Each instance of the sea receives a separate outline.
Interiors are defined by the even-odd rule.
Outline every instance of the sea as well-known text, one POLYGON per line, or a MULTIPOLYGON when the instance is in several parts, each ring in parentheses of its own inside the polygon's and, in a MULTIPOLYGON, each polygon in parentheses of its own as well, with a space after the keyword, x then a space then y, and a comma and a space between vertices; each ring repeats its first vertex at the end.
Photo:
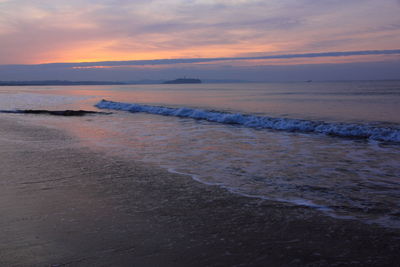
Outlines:
POLYGON ((221 187, 233 193, 248 197, 283 202, 290 205, 307 206, 329 216, 345 220, 351 219, 392 228, 400 228, 400 81, 348 81, 340 82, 243 83, 130 85, 61 86, 0 86, 0 109, 4 112, 15 112, 0 115, 27 120, 41 125, 63 129, 76 137, 82 145, 110 156, 116 155, 165 169, 174 173, 185 174, 201 183, 221 187), (26 109, 39 109, 54 110, 77 109, 107 112, 112 114, 98 114, 79 117, 64 117, 18 113, 26 109))

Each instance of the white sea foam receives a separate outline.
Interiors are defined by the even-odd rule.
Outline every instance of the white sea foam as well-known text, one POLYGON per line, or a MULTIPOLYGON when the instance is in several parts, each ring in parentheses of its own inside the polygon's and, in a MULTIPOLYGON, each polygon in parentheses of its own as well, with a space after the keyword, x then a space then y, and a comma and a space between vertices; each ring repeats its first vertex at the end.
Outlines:
POLYGON ((141 112, 169 116, 185 117, 202 120, 227 124, 236 124, 254 128, 270 129, 294 132, 316 133, 344 137, 362 138, 379 141, 400 142, 400 129, 388 127, 377 127, 365 124, 345 123, 331 123, 320 121, 302 120, 298 119, 280 118, 234 113, 230 113, 218 111, 212 111, 201 109, 196 109, 185 107, 176 108, 159 106, 155 106, 131 103, 114 102, 106 100, 102 100, 94 106, 103 109, 109 109, 126 111, 131 112, 141 112))

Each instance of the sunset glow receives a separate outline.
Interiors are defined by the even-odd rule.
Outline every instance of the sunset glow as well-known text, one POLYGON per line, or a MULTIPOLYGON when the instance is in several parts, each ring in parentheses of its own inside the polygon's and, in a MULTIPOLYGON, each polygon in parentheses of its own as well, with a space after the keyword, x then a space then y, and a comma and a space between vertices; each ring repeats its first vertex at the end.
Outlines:
MULTIPOLYGON (((181 0, 160 0, 146 1, 104 0, 98 1, 82 0, 61 1, 1 0, 0 5, 0 65, 13 64, 24 64, 65 63, 142 60, 236 57, 256 57, 260 55, 270 55, 377 50, 391 50, 400 48, 400 1, 391 0, 313 1, 273 1, 244 0, 240 1, 200 0, 187 1, 181 0)), ((232 67, 239 66, 319 64, 327 64, 365 62, 377 62, 398 60, 398 56, 375 55, 377 56, 358 56, 334 59, 335 58, 315 59, 305 58, 238 62, 232 63, 232 67)), ((82 69, 79 65, 74 70, 82 69)))

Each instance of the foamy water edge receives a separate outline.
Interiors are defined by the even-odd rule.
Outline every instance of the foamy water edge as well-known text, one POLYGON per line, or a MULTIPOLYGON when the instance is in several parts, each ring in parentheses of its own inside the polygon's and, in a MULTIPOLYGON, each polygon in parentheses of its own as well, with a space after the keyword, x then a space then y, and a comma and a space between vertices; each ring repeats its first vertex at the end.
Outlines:
POLYGON ((102 100, 94 106, 101 109, 108 109, 126 111, 134 113, 137 112, 167 116, 184 117, 226 124, 234 124, 254 128, 279 130, 283 131, 321 134, 333 136, 366 139, 378 141, 395 142, 400 142, 400 129, 387 127, 377 127, 366 124, 346 123, 331 123, 322 121, 318 121, 283 118, 276 118, 272 117, 215 111, 185 107, 174 108, 170 107, 146 105, 134 103, 115 102, 106 100, 102 100))

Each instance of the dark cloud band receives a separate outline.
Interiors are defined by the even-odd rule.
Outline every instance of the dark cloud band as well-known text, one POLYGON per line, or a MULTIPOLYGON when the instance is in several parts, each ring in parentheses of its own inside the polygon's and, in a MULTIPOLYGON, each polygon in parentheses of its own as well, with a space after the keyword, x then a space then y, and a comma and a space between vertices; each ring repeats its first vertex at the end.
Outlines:
POLYGON ((33 65, 29 66, 54 67, 64 68, 83 67, 106 66, 134 66, 157 65, 167 65, 187 63, 201 63, 221 61, 255 60, 276 59, 310 58, 329 57, 363 56, 366 55, 381 55, 400 54, 400 48, 395 50, 376 50, 356 51, 334 52, 313 53, 293 54, 274 55, 251 57, 231 57, 209 58, 195 58, 167 59, 145 60, 121 61, 112 61, 92 62, 70 63, 52 63, 33 65))

